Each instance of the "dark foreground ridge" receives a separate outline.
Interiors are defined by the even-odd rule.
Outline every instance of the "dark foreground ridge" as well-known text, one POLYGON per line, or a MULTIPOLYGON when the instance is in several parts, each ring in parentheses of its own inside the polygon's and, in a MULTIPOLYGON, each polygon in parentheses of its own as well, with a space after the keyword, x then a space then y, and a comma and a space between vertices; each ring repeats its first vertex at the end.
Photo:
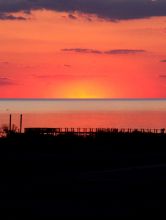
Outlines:
POLYGON ((1 202, 1 208, 5 210, 5 214, 12 219, 16 219, 19 215, 24 219, 24 215, 29 218, 50 219, 54 219, 57 217, 101 217, 112 217, 112 219, 130 217, 148 217, 155 216, 158 218, 165 216, 166 178, 166 134, 163 132, 156 133, 148 132, 105 132, 101 131, 91 135, 77 135, 71 132, 57 135, 33 133, 34 132, 19 134, 11 133, 5 138, 0 138, 1 180, 0 184, 1 202))

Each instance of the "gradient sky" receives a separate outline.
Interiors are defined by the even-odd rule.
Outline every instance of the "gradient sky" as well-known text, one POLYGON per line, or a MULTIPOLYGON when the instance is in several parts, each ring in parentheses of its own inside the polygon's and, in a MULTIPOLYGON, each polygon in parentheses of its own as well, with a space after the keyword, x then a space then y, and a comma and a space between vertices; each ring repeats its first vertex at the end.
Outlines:
POLYGON ((166 0, 54 0, 0 0, 0 98, 166 98, 166 0))

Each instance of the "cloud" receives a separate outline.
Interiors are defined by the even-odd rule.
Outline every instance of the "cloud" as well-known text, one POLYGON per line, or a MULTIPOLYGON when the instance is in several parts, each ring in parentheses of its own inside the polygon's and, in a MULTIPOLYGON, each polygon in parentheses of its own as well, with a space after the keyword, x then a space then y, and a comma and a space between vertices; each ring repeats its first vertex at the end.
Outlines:
POLYGON ((0 77, 0 86, 4 86, 13 85, 14 84, 12 80, 8 78, 4 77, 0 77))
POLYGON ((9 65, 9 62, 5 61, 0 61, 0 64, 7 65, 9 65))
POLYGON ((72 65, 66 64, 64 64, 64 67, 70 68, 71 66, 72 65))
POLYGON ((166 79, 166 74, 162 74, 158 76, 161 78, 166 79))
POLYGON ((22 16, 15 16, 11 14, 4 13, 0 13, 0 20, 26 20, 26 18, 22 16))
POLYGON ((68 14, 68 17, 71 19, 76 20, 78 18, 76 16, 72 14, 68 14))
POLYGON ((134 54, 143 53, 147 52, 145 50, 135 49, 119 49, 109 50, 105 51, 92 49, 80 48, 64 48, 66 49, 62 49, 62 51, 67 52, 85 53, 94 54, 105 54, 112 55, 125 54, 123 55, 128 54, 134 54))
POLYGON ((98 74, 99 75, 83 74, 53 74, 55 75, 47 74, 40 75, 35 74, 37 75, 33 75, 33 77, 43 80, 44 79, 51 80, 53 83, 53 80, 71 80, 84 79, 82 78, 86 79, 99 78, 107 77, 106 75, 102 75, 98 74))
POLYGON ((97 54, 101 54, 104 52, 102 51, 93 49, 79 48, 64 48, 66 49, 62 49, 62 51, 69 52, 85 53, 92 53, 97 54))
POLYGON ((80 13, 99 16, 98 17, 110 20, 134 19, 141 18, 147 18, 153 16, 166 16, 166 0, 155 0, 157 1, 151 0, 0 0, 0 13, 4 14, 5 13, 13 13, 21 11, 28 12, 35 10, 41 9, 52 10, 60 12, 66 12, 71 14, 75 12, 80 13))
POLYGON ((117 49, 115 50, 106 51, 103 53, 107 54, 111 54, 113 55, 120 54, 132 54, 143 53, 147 52, 144 50, 140 50, 126 49, 117 49))
POLYGON ((161 62, 165 63, 166 61, 166 60, 162 60, 159 62, 161 62))

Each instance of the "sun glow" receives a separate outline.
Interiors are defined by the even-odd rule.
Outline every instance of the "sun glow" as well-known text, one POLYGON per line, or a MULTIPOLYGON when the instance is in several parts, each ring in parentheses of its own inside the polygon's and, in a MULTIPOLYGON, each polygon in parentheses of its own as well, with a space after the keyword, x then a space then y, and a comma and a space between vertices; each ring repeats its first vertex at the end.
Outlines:
POLYGON ((83 83, 81 83, 76 82, 72 84, 67 86, 62 90, 63 92, 61 93, 64 98, 77 98, 82 99, 99 98, 103 98, 105 97, 104 93, 101 88, 101 87, 95 84, 91 84, 82 82, 83 83))

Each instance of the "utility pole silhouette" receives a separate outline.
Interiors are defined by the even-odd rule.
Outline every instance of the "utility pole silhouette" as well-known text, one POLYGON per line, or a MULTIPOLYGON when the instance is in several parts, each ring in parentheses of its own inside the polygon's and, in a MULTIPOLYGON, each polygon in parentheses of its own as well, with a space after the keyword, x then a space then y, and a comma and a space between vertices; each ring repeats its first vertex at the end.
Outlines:
POLYGON ((12 121, 12 115, 10 113, 9 118, 9 130, 11 133, 12 121))
POLYGON ((20 116, 20 133, 22 133, 22 113, 20 116))

